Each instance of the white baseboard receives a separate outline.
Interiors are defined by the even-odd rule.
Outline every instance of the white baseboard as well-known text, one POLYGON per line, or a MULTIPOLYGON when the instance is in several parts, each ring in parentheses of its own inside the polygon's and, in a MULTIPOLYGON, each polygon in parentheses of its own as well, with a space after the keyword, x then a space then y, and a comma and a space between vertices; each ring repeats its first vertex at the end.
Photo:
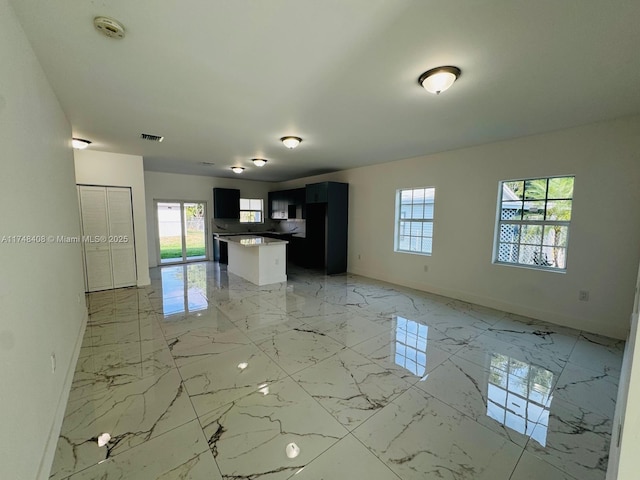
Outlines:
POLYGON ((77 362, 83 341, 88 319, 88 312, 85 307, 83 317, 79 331, 75 342, 74 349, 71 360, 66 370, 63 388, 58 399, 55 415, 48 437, 45 449, 38 470, 37 480, 48 480, 56 451, 58 440, 65 414, 68 399, 72 384, 77 362))
POLYGON ((403 277, 379 275, 366 269, 355 268, 348 271, 351 273, 435 294, 515 314, 520 315, 579 330, 624 340, 628 336, 628 331, 598 323, 586 321, 582 318, 575 318, 540 309, 532 308, 507 302, 497 299, 480 296, 466 292, 436 287, 422 283, 408 281, 403 277))

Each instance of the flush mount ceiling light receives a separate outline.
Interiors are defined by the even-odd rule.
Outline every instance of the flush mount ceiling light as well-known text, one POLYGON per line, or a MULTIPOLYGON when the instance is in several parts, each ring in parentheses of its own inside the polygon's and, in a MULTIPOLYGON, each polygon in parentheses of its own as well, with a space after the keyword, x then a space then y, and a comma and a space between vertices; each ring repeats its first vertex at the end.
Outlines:
POLYGON ((236 166, 235 167, 231 167, 231 170, 235 173, 239 174, 243 172, 245 168, 236 166))
POLYGON ((267 162, 267 160, 265 159, 257 158, 252 159, 252 160, 255 166, 260 167, 264 166, 267 162))
POLYGON ((73 138, 72 141, 72 148, 82 150, 87 148, 92 142, 84 139, 77 138, 73 138))
POLYGON ((420 75, 418 81, 429 93, 439 94, 452 86, 453 84, 461 74, 461 70, 454 66, 441 66, 429 70, 420 75))
POLYGON ((300 137, 290 136, 285 136, 280 139, 285 146, 290 149, 294 149, 295 148, 300 144, 302 140, 300 137))

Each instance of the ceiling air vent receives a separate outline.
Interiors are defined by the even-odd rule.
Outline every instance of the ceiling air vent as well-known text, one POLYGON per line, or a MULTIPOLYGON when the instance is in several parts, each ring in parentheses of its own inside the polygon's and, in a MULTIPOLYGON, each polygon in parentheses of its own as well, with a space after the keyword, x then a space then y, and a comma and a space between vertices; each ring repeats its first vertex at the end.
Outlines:
POLYGON ((165 137, 155 135, 142 133, 140 136, 141 139, 157 142, 162 142, 164 138, 165 137))

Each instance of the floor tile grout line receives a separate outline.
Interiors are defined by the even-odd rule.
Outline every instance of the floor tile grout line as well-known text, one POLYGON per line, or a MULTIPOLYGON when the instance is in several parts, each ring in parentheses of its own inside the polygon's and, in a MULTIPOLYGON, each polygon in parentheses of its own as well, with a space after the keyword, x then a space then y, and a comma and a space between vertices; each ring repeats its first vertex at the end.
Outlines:
MULTIPOLYGON (((306 367, 299 371, 290 374, 280 366, 276 359, 271 359, 280 369, 284 370, 285 376, 280 380, 284 380, 287 376, 294 382, 302 388, 307 394, 313 398, 313 396, 308 392, 297 382, 293 379, 293 375, 297 375, 302 372, 308 368, 312 368, 320 363, 328 360, 346 350, 350 350, 359 355, 363 355, 358 352, 352 348, 367 341, 371 339, 366 339, 359 342, 351 346, 348 346, 336 338, 330 335, 326 335, 330 338, 336 341, 341 344, 343 348, 324 359, 320 361, 306 367)), ((569 361, 576 349, 579 341, 583 333, 582 331, 576 331, 579 333, 576 335, 570 335, 576 338, 567 356, 567 360, 561 365, 559 365, 559 373, 557 374, 557 378, 552 390, 552 392, 556 392, 559 378, 564 374, 569 364, 576 365, 569 361)), ((387 406, 392 403, 393 403, 413 387, 415 387, 414 390, 418 391, 422 395, 427 395, 432 397, 438 401, 451 408, 472 421, 477 423, 474 418, 462 412, 453 406, 448 404, 445 402, 431 395, 417 387, 417 381, 416 383, 410 384, 409 388, 392 399, 387 406)), ((447 359, 450 360, 455 357, 456 358, 465 358, 459 355, 462 352, 468 347, 469 343, 483 336, 483 335, 487 335, 487 331, 483 331, 469 339, 454 352, 452 353, 447 350, 447 359)), ((337 298, 333 304, 330 300, 328 303, 332 305, 339 306, 345 306, 339 301, 340 295, 340 289, 343 288, 340 283, 337 283, 330 285, 330 288, 325 288, 325 294, 331 289, 335 287, 338 291, 331 294, 333 298, 337 298)), ((235 327, 239 329, 248 340, 250 345, 252 345, 257 348, 270 358, 268 354, 259 347, 258 348, 257 342, 251 339, 246 333, 250 330, 245 331, 239 327, 232 321, 235 327)), ((522 451, 511 474, 510 477, 513 477, 516 468, 518 464, 523 457, 526 450, 526 446, 531 442, 532 438, 528 437, 524 447, 522 447, 522 451)), ((372 418, 376 416, 382 409, 381 409, 369 417, 363 422, 359 425, 351 430, 343 426, 349 433, 346 435, 351 435, 357 438, 353 433, 357 429, 372 418)), ((421 292, 411 290, 408 292, 403 291, 399 286, 396 292, 392 291, 387 292, 387 294, 400 293, 405 296, 409 296, 421 292)), ((170 351, 172 357, 172 361, 174 365, 177 370, 181 380, 181 384, 184 385, 184 378, 182 377, 182 373, 172 352, 170 351)), ((153 306, 147 294, 147 299, 150 303, 152 313, 153 312, 156 323, 157 325, 160 321, 158 319, 159 312, 153 306)), ((517 322, 518 320, 509 318, 509 314, 504 317, 498 320, 493 324, 494 326, 503 321, 507 321, 517 322)), ((377 365, 393 374, 396 374, 389 369, 385 369, 384 365, 380 365, 374 360, 366 356, 364 357, 372 363, 377 365)), ((162 336, 164 341, 165 347, 168 348, 168 341, 163 329, 159 327, 162 336)), ((357 283, 357 280, 361 277, 353 276, 347 276, 347 281, 357 283)), ((381 287, 376 283, 372 283, 367 287, 376 288, 381 287)), ((185 391, 190 400, 191 405, 195 412, 195 408, 188 393, 185 386, 185 391)), ((471 319, 470 320, 472 323, 475 320, 479 321, 483 321, 482 319, 478 319, 470 315, 471 319)), ((485 366, 477 364, 478 363, 472 361, 470 362, 482 368, 485 368, 485 366)), ((433 371, 443 365, 443 362, 442 362, 436 366, 433 371)), ((457 311, 457 308, 451 306, 447 304, 446 306, 452 309, 457 311)), ((201 429, 200 419, 196 411, 196 418, 199 422, 201 429)), ((113 298, 115 303, 117 301, 116 294, 114 294, 113 298)), ((557 469, 554 465, 549 463, 542 459, 546 463, 557 469)), ((316 298, 322 298, 318 296, 319 289, 316 293, 316 298)), ((406 380, 398 375, 395 375, 402 380, 406 380)), ((316 401, 320 407, 324 408, 320 403, 316 401)), ((482 427, 487 428, 483 424, 478 424, 482 427)), ((284 314, 288 316, 289 313, 285 311, 284 314)), ((260 290, 252 293, 260 293, 260 290)), ((437 330, 439 330, 437 326, 433 326, 437 330)), ((347 290, 352 287, 346 286, 347 290)), ((138 304, 140 303, 140 299, 138 297, 138 304)), ((320 453, 317 458, 325 452, 320 453)), ((273 302, 269 302, 272 306, 273 306, 273 302)), ((547 323, 541 323, 541 325, 545 325, 547 323)), ((375 335, 370 338, 372 339, 375 338, 375 335)), ((560 332, 561 336, 565 333, 560 332)), ((104 308, 102 305, 98 308, 104 308)), ((453 303, 458 301, 452 300, 453 303)), ((368 279, 364 278, 364 282, 368 279)), ((128 298, 123 301, 128 301, 128 298)), ((140 325, 138 325, 139 329, 140 331, 140 325)), ((501 341, 497 339, 493 340, 501 341)), ((490 428, 489 431, 493 431, 490 428)), ((527 323, 526 325, 531 325, 527 323)), ((328 412, 326 408, 324 409, 328 412)), ((429 299, 430 301, 433 299, 429 299)))
MULTIPOLYGON (((163 339, 168 350, 176 370, 181 380, 181 384, 188 399, 195 416, 196 417, 185 424, 195 420, 198 424, 205 442, 206 447, 206 451, 212 453, 203 427, 188 390, 181 372, 174 358, 173 353, 169 347, 165 334, 159 323, 157 312, 155 315, 155 320, 158 324, 158 328, 163 337, 163 339)), ((221 470, 214 455, 213 459, 221 477, 223 477, 221 470)), ((205 452, 201 452, 200 455, 205 452)))

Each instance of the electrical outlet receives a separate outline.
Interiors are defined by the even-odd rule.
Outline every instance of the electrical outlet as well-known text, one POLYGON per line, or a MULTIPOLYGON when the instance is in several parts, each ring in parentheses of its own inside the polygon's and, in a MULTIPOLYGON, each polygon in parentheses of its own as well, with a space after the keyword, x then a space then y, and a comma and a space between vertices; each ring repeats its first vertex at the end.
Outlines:
POLYGON ((424 272, 428 272, 428 265, 424 265, 424 272))
POLYGON ((279 265, 279 260, 277 257, 275 260, 275 265, 279 265))
POLYGON ((56 358, 55 353, 52 353, 50 358, 51 360, 51 364, 52 374, 55 373, 56 367, 56 358))
POLYGON ((358 254, 358 260, 361 260, 361 256, 362 255, 358 254))
POLYGON ((579 292, 579 296, 578 297, 579 301, 589 301, 589 291, 584 290, 580 290, 579 292))

